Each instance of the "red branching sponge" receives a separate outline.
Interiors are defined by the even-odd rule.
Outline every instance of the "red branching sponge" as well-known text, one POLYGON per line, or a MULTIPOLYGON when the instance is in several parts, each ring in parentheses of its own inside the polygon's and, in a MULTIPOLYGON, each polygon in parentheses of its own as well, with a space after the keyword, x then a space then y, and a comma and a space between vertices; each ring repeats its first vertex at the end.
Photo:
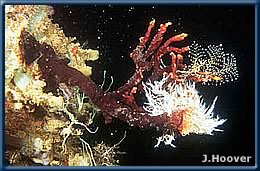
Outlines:
POLYGON ((20 49, 22 53, 22 57, 28 66, 29 64, 37 59, 37 62, 41 71, 41 79, 50 80, 54 81, 53 85, 63 83, 79 86, 82 91, 91 99, 92 103, 101 109, 107 122, 111 121, 111 117, 114 117, 126 122, 133 126, 137 126, 141 128, 148 127, 158 127, 164 129, 178 130, 182 120, 182 114, 178 115, 175 115, 175 118, 170 118, 165 114, 158 116, 149 116, 144 109, 136 103, 134 96, 135 92, 142 91, 142 86, 141 82, 144 80, 143 72, 152 72, 148 79, 153 80, 159 79, 164 73, 168 74, 171 73, 172 79, 177 80, 176 70, 186 67, 182 63, 183 59, 182 54, 190 49, 187 47, 179 48, 171 46, 173 43, 184 40, 187 34, 183 33, 172 37, 163 43, 163 36, 171 23, 160 24, 160 28, 151 41, 149 45, 147 45, 150 38, 150 34, 155 24, 155 20, 150 22, 150 23, 144 37, 141 37, 139 45, 134 49, 130 56, 136 65, 136 71, 130 79, 121 87, 115 91, 106 93, 102 90, 92 81, 90 77, 86 76, 77 70, 67 65, 69 61, 66 59, 58 57, 57 55, 51 46, 45 43, 39 43, 28 31, 23 30, 21 34, 20 45, 20 49), (161 57, 166 54, 170 54, 172 62, 171 66, 160 67, 161 63, 161 57))

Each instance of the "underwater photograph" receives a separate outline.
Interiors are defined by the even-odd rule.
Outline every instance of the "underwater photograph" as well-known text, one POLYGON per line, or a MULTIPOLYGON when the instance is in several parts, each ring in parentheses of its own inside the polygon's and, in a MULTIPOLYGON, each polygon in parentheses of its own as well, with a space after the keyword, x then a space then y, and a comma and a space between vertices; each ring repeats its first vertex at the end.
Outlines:
POLYGON ((255 134, 255 115, 255 5, 199 5, 161 4, 125 5, 121 4, 35 5, 23 5, 7 4, 3 6, 4 12, 5 84, 4 143, 4 166, 255 166, 255 134))

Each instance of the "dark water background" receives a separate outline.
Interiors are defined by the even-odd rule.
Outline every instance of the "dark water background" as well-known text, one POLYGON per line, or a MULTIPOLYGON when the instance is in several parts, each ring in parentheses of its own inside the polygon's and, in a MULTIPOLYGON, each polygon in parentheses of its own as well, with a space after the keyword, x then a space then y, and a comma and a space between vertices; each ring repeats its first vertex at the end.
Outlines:
MULTIPOLYGON (((141 130, 137 128, 130 127, 123 122, 114 119, 111 125, 104 125, 102 116, 98 117, 96 123, 100 128, 98 133, 94 136, 90 136, 86 135, 89 141, 99 143, 102 141, 112 145, 118 142, 122 138, 125 131, 127 131, 127 136, 120 146, 119 150, 126 153, 119 155, 121 161, 119 165, 236 165, 254 165, 255 145, 254 131, 255 123, 255 78, 255 17, 254 6, 210 6, 162 5, 140 5, 136 6, 108 5, 102 5, 58 6, 54 6, 55 13, 53 17, 54 22, 59 24, 63 29, 67 36, 76 37, 81 44, 86 48, 98 49, 100 53, 99 60, 87 63, 93 67, 93 73, 92 78, 97 84, 101 84, 103 79, 103 71, 107 70, 107 78, 113 75, 114 83, 111 90, 114 90, 125 83, 134 72, 135 68, 134 64, 129 57, 129 55, 138 42, 140 36, 144 34, 149 22, 152 18, 156 18, 156 30, 161 23, 170 21, 174 24, 169 27, 165 37, 168 38, 174 34, 184 32, 189 34, 189 36, 184 44, 188 44, 195 40, 203 45, 216 44, 222 43, 225 51, 233 53, 237 57, 238 68, 240 76, 238 81, 217 87, 213 86, 198 86, 199 91, 203 96, 207 104, 211 104, 215 96, 219 96, 215 109, 215 113, 228 120, 221 128, 225 130, 223 133, 217 133, 213 136, 203 135, 192 135, 184 137, 179 137, 176 141, 177 148, 174 149, 163 145, 159 148, 153 148, 159 135, 155 130, 141 130), (209 163, 205 164, 201 163, 204 154, 216 154, 228 156, 235 155, 252 156, 251 163, 209 163)), ((106 79, 106 86, 108 86, 110 81, 106 79)))

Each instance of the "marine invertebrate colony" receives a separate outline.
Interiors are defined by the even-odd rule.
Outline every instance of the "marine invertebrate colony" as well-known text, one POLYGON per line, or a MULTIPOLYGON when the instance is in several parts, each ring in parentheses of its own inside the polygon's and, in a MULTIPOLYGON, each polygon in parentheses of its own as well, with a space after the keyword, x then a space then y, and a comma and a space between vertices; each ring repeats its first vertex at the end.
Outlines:
POLYGON ((159 146, 161 142, 176 147, 172 143, 176 134, 184 136, 191 133, 212 135, 214 131, 223 131, 217 127, 221 125, 227 120, 218 118, 213 112, 217 97, 213 99, 211 105, 205 104, 202 97, 196 89, 196 83, 210 83, 223 84, 238 78, 238 74, 235 57, 230 54, 226 54, 221 46, 209 46, 207 50, 195 43, 189 46, 179 48, 176 44, 185 40, 187 33, 174 35, 164 42, 164 35, 172 22, 163 23, 153 37, 151 33, 155 26, 155 19, 150 22, 144 36, 139 39, 139 43, 129 56, 135 64, 135 72, 124 85, 113 91, 104 91, 90 78, 91 68, 85 65, 85 60, 94 60, 98 58, 98 52, 90 49, 86 50, 81 49, 79 44, 74 43, 72 39, 67 38, 59 28, 49 20, 48 15, 52 15, 52 8, 45 6, 15 6, 9 8, 6 18, 6 69, 6 118, 7 132, 9 136, 15 127, 10 125, 14 115, 19 112, 21 116, 17 119, 26 117, 30 126, 37 129, 22 130, 27 135, 18 137, 24 139, 18 146, 24 145, 25 137, 27 137, 28 144, 33 144, 34 152, 29 152, 31 148, 24 150, 33 160, 43 164, 59 163, 63 165, 72 165, 76 163, 82 165, 114 164, 114 158, 107 152, 114 148, 108 149, 104 144, 100 144, 93 148, 107 150, 105 155, 108 161, 102 159, 102 154, 94 152, 86 140, 81 139, 82 128, 90 133, 96 133, 87 127, 92 123, 96 111, 102 111, 106 123, 110 123, 113 118, 117 118, 128 123, 129 125, 144 128, 156 127, 163 133, 155 147, 159 146), (70 153, 59 158, 49 152, 54 149, 54 145, 50 145, 48 150, 40 148, 36 142, 57 144, 61 145, 57 149, 62 153, 70 153), (72 146, 67 150, 67 141, 73 134, 82 144, 83 157, 72 146), (38 105, 48 111, 45 120, 36 121, 30 114, 34 115, 38 105), (138 104, 135 95, 143 92, 146 100, 143 104, 138 104), (163 61, 164 56, 170 58, 171 64, 165 65, 163 61), (184 63, 185 56, 189 59, 189 63, 184 63), (89 102, 84 102, 85 97, 89 98, 89 102), (95 161, 95 157, 101 157, 95 161), (83 128, 74 127, 76 125, 83 128))
MULTIPOLYGON (((225 55, 223 51, 218 52, 223 56, 216 55, 213 49, 211 49, 210 59, 220 58, 224 60, 220 65, 216 65, 216 62, 209 60, 202 70, 200 65, 203 60, 198 58, 201 62, 193 62, 191 67, 186 66, 183 62, 183 54, 189 51, 189 47, 178 48, 173 46, 177 42, 182 41, 189 35, 185 33, 175 35, 163 43, 163 36, 171 22, 161 24, 159 29, 148 45, 150 34, 155 24, 155 20, 150 22, 144 37, 141 37, 139 44, 130 55, 136 65, 136 71, 132 77, 123 86, 112 92, 105 92, 98 87, 90 78, 76 69, 69 66, 69 60, 59 58, 52 48, 48 44, 39 42, 26 30, 21 31, 20 44, 20 49, 23 54, 31 54, 31 58, 38 59, 37 63, 42 74, 41 79, 47 80, 51 77, 55 77, 55 84, 63 83, 80 86, 80 88, 103 113, 107 123, 111 121, 111 117, 115 117, 127 122, 133 126, 137 126, 141 128, 156 127, 171 133, 175 132, 185 135, 192 133, 204 133, 211 134, 213 130, 218 130, 216 127, 225 121, 214 117, 212 113, 216 99, 214 101, 211 107, 207 109, 201 98, 195 88, 195 83, 199 82, 222 81, 222 83, 229 81, 229 77, 225 77, 225 72, 237 79, 237 70, 232 67, 235 63, 234 57, 225 55), (135 100, 134 93, 142 91, 145 90, 148 101, 144 106, 138 105, 135 100), (163 65, 161 58, 166 54, 169 54, 171 58, 171 65, 167 66, 163 65), (144 72, 151 72, 148 77, 144 78, 144 72), (158 110, 159 107, 165 106, 166 110, 158 110), (230 62, 225 62, 227 58, 233 60, 230 62), (145 79, 148 80, 154 83, 146 83, 145 79), (219 74, 222 69, 226 71, 219 74), (191 80, 194 83, 186 83, 191 80), (159 83, 155 81, 162 79, 159 83)), ((196 54, 192 54, 192 59, 195 60, 196 54)))

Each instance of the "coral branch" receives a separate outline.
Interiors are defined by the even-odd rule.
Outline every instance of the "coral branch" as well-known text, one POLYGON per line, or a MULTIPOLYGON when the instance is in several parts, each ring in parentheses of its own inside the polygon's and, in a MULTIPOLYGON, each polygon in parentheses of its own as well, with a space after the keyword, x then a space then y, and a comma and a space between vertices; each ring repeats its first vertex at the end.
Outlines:
MULTIPOLYGON (((159 29, 146 49, 155 20, 150 22, 144 37, 141 37, 139 44, 130 55, 136 66, 136 70, 132 77, 123 86, 112 92, 104 91, 92 81, 90 77, 84 74, 75 68, 68 66, 69 60, 65 58, 59 57, 49 45, 45 43, 39 43, 30 33, 25 30, 22 31, 20 45, 21 53, 26 65, 30 65, 30 62, 37 60, 41 73, 41 78, 47 80, 52 80, 52 85, 59 85, 62 83, 79 86, 80 88, 103 113, 106 124, 112 121, 112 116, 128 123, 132 126, 145 127, 157 127, 164 130, 170 130, 170 135, 174 132, 178 132, 185 135, 191 132, 202 133, 211 133, 217 126, 222 124, 225 120, 213 119, 212 113, 208 114, 204 112, 204 105, 200 106, 200 97, 195 89, 195 85, 187 82, 189 80, 200 82, 198 81, 218 80, 223 74, 228 73, 232 76, 231 72, 228 66, 217 72, 217 70, 220 66, 213 68, 212 60, 205 60, 210 69, 200 69, 203 64, 204 60, 197 60, 193 53, 193 66, 187 67, 183 62, 183 54, 189 50, 189 47, 178 48, 173 46, 174 43, 184 40, 188 34, 182 33, 174 36, 162 43, 164 35, 170 23, 161 24, 159 29), (195 130, 196 123, 191 123, 190 119, 196 115, 203 119, 208 119, 211 127, 195 130), (145 92, 148 101, 147 106, 140 106, 137 104, 134 95, 138 92, 145 92), (162 57, 167 54, 171 57, 171 66, 166 66, 162 64, 162 57), (194 103, 192 94, 196 97, 198 106, 188 106, 194 103), (144 78, 145 72, 150 74, 144 78), (149 79, 150 83, 143 84, 149 79)), ((215 52, 218 47, 209 47, 210 53, 214 55, 221 53, 221 49, 215 52)), ((229 65, 236 65, 234 59, 229 65)), ((162 141, 168 139, 163 138, 162 141)), ((202 121, 200 121, 203 128, 202 121)), ((217 61, 213 64, 217 64, 217 61)))
POLYGON ((154 26, 155 20, 151 21, 145 36, 140 38, 140 43, 133 51, 130 55, 136 65, 136 71, 134 75, 129 79, 127 83, 118 89, 117 93, 119 96, 123 94, 123 101, 126 101, 126 103, 130 103, 136 105, 134 101, 127 102, 128 99, 134 99, 133 93, 131 93, 134 88, 135 90, 137 86, 137 91, 142 91, 142 85, 140 84, 143 79, 143 72, 151 72, 150 80, 155 80, 161 77, 164 72, 169 73, 169 72, 173 73, 173 78, 175 77, 177 68, 184 68, 184 65, 182 63, 182 54, 188 51, 188 47, 179 48, 170 46, 171 43, 180 41, 184 39, 188 34, 184 33, 174 36, 169 39, 162 45, 163 36, 168 28, 172 23, 170 22, 160 25, 160 28, 157 33, 153 38, 150 43, 146 51, 144 51, 145 45, 147 43, 151 30, 154 26), (168 53, 172 54, 172 57, 176 56, 173 52, 177 54, 177 58, 176 59, 172 58, 172 67, 166 67, 162 68, 160 67, 161 63, 161 57, 168 53), (127 99, 125 99, 125 94, 128 94, 127 99))
POLYGON ((86 61, 98 59, 99 54, 98 50, 82 49, 79 43, 74 42, 75 38, 68 38, 58 26, 52 22, 49 16, 53 14, 53 10, 46 6, 31 6, 15 5, 6 7, 6 50, 5 80, 6 97, 5 101, 6 107, 6 144, 19 149, 36 163, 40 163, 44 165, 84 165, 88 166, 105 165, 110 165, 115 161, 114 157, 116 148, 125 137, 111 148, 107 148, 104 143, 92 148, 84 138, 78 138, 82 144, 82 154, 79 153, 79 147, 72 147, 79 144, 74 141, 76 136, 82 135, 84 130, 90 133, 96 133, 88 127, 92 122, 97 110, 102 112, 106 123, 110 123, 114 117, 133 126, 144 128, 154 127, 162 133, 155 147, 159 147, 161 143, 175 147, 174 142, 177 135, 184 136, 194 133, 211 135, 216 131, 223 131, 218 127, 227 122, 214 113, 214 108, 218 98, 217 95, 211 104, 206 104, 196 87, 196 82, 221 84, 238 79, 238 71, 234 55, 224 52, 222 45, 210 45, 205 48, 196 43, 183 47, 181 43, 189 35, 185 33, 173 35, 168 39, 164 38, 168 28, 173 23, 169 22, 160 25, 154 36, 152 31, 155 26, 155 19, 150 22, 144 35, 139 39, 139 43, 130 55, 130 59, 135 63, 134 73, 125 84, 114 91, 109 91, 113 81, 112 76, 110 85, 105 89, 106 71, 104 73, 104 82, 100 85, 96 85, 90 77, 92 71, 90 66, 86 66, 86 61), (62 154, 57 155, 62 150, 62 154))
POLYGON ((136 109, 130 107, 121 101, 121 99, 116 92, 112 92, 106 93, 97 86, 89 77, 85 75, 73 68, 67 65, 68 61, 64 59, 59 58, 51 47, 45 43, 39 43, 30 33, 25 30, 23 30, 21 35, 20 48, 24 55, 23 58, 34 57, 35 59, 38 58, 38 64, 40 69, 42 73, 42 79, 49 79, 50 76, 56 78, 54 85, 55 84, 66 83, 79 86, 84 93, 90 98, 93 104, 94 104, 102 110, 105 116, 112 116, 121 120, 125 121, 131 125, 137 126, 142 128, 147 127, 153 127, 157 126, 162 128, 165 127, 173 125, 167 125, 167 120, 168 120, 166 115, 162 115, 158 117, 154 117, 146 115, 145 111, 141 112, 136 109))

